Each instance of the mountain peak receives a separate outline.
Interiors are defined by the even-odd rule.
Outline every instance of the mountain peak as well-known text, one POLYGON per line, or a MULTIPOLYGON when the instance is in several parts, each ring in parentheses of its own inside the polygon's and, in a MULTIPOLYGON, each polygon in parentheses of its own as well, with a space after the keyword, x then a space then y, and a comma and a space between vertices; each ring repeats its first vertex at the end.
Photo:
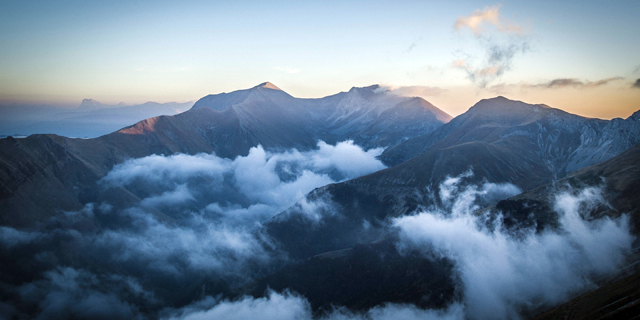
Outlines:
POLYGON ((88 99, 84 99, 83 98, 82 103, 93 103, 97 102, 97 101, 93 99, 87 98, 88 99))
POLYGON ((348 91, 351 92, 357 92, 374 91, 380 88, 381 87, 377 84, 375 84, 373 85, 368 86, 364 87, 353 87, 348 91))
POLYGON ((272 83, 270 82, 265 82, 253 87, 256 88, 265 88, 282 91, 281 89, 272 83))
POLYGON ((78 108, 84 110, 93 110, 101 108, 105 106, 105 105, 93 99, 83 99, 81 103, 78 108))

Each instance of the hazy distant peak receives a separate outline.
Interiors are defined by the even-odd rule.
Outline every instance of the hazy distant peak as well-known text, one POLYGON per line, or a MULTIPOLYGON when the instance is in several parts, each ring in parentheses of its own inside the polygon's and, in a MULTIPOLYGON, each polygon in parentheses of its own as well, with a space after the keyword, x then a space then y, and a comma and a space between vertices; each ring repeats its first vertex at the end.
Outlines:
POLYGON ((93 99, 83 99, 80 105, 80 106, 87 105, 101 105, 102 103, 93 99))
POLYGON ((83 99, 81 103, 78 108, 78 109, 87 110, 94 110, 106 107, 107 106, 93 99, 83 99))
POLYGON ((280 88, 270 82, 265 82, 253 87, 256 88, 265 88, 282 91, 280 88))

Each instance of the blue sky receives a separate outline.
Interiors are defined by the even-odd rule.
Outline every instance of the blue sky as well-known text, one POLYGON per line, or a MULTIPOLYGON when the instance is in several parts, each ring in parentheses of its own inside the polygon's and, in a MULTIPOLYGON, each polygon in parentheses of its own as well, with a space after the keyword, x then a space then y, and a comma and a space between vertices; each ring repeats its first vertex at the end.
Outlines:
POLYGON ((437 1, 236 1, 184 1, 180 2, 146 1, 1 1, 0 8, 0 103, 37 103, 78 104, 84 98, 93 98, 107 103, 157 101, 161 102, 194 100, 207 94, 231 91, 270 81, 296 97, 319 97, 347 90, 353 86, 365 86, 377 83, 394 87, 411 86, 423 97, 453 115, 461 113, 480 99, 500 94, 533 103, 544 103, 583 115, 606 118, 627 116, 640 107, 640 89, 631 86, 640 76, 640 1, 504 1, 500 2, 458 1, 454 4, 437 1))

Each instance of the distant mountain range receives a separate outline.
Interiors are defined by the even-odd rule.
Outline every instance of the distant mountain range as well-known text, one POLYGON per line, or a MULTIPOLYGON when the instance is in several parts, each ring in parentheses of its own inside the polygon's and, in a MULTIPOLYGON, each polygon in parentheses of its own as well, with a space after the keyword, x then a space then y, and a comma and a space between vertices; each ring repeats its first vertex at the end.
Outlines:
POLYGON ((115 105, 107 105, 92 99, 84 99, 77 108, 61 108, 49 106, 14 105, 0 106, 0 136, 25 136, 33 134, 55 134, 68 137, 87 138, 92 138, 107 134, 144 119, 161 115, 172 115, 186 111, 192 106, 193 102, 178 103, 174 102, 164 103, 149 102, 138 105, 126 105, 122 103, 115 105))
MULTIPOLYGON (((558 228, 558 214, 553 204, 557 192, 592 186, 602 187, 607 205, 593 207, 594 218, 630 216, 632 235, 640 235, 638 157, 640 138, 640 110, 626 119, 605 120, 586 118, 544 105, 535 105, 500 97, 480 101, 455 119, 421 98, 396 96, 377 85, 359 88, 318 99, 298 99, 268 81, 252 88, 202 97, 183 113, 151 117, 97 138, 80 139, 40 133, 23 138, 0 138, 0 226, 25 239, 21 232, 62 234, 60 230, 73 230, 70 236, 60 236, 50 254, 22 260, 36 265, 32 274, 11 263, 2 266, 6 288, 20 288, 46 269, 38 264, 57 259, 78 268, 136 278, 147 291, 156 292, 158 300, 127 297, 127 304, 136 305, 149 317, 157 317, 164 302, 176 309, 202 299, 204 294, 231 299, 243 296, 263 297, 268 290, 291 290, 304 296, 318 315, 342 306, 359 313, 391 302, 441 310, 461 299, 460 268, 453 259, 435 253, 430 256, 402 245, 395 220, 448 206, 442 185, 460 180, 471 186, 489 185, 495 189, 473 203, 472 209, 490 226, 499 220, 509 232, 534 228, 537 233, 558 228), (349 139, 365 150, 384 148, 379 158, 388 168, 357 178, 327 185, 295 198, 292 206, 252 225, 251 234, 270 257, 264 265, 252 260, 246 267, 252 275, 243 282, 225 274, 211 281, 210 274, 178 275, 178 280, 163 280, 164 266, 154 265, 153 273, 138 276, 138 264, 110 269, 92 261, 112 261, 83 250, 101 244, 98 235, 116 230, 129 230, 146 222, 136 209, 152 215, 165 228, 178 226, 188 231, 192 226, 171 207, 150 207, 148 199, 155 192, 174 200, 194 182, 182 181, 176 190, 162 193, 162 179, 143 187, 134 183, 105 187, 103 177, 135 159, 148 158, 161 164, 171 155, 215 155, 216 166, 238 167, 237 161, 253 158, 260 152, 294 158, 317 148, 320 140, 332 145, 349 139), (127 218, 113 214, 79 219, 75 213, 99 206, 106 212, 126 212, 127 218), (88 234, 88 243, 77 242, 81 234, 88 234)), ((93 100, 85 100, 75 116, 47 122, 68 125, 74 121, 86 124, 95 119, 117 118, 184 107, 188 104, 146 104, 131 107, 105 106, 93 100)), ((226 172, 217 177, 200 174, 195 180, 223 193, 240 179, 226 172)), ((219 201, 206 208, 188 207, 186 215, 206 220, 221 207, 234 205, 219 201)), ((299 172, 306 174, 307 169, 267 162, 284 182, 299 172)), ((1 296, 18 301, 16 289, 0 289, 1 296)), ((139 180, 151 169, 138 164, 139 180)), ((10 257, 13 251, 1 249, 0 254, 10 257)), ((185 170, 191 170, 192 163, 184 162, 185 170)), ((197 201, 189 194, 185 203, 197 201)), ((247 180, 268 179, 257 175, 247 180)), ((336 173, 326 171, 324 178, 336 173)), ((32 247, 24 252, 38 252, 32 247)))

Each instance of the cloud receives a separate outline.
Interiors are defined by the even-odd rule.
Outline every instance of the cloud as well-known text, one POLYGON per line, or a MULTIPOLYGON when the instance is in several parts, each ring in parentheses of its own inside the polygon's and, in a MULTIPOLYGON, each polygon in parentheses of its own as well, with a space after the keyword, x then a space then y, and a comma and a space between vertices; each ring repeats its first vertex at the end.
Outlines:
POLYGON ((632 84, 632 88, 639 88, 640 90, 640 79, 637 79, 633 85, 632 84))
POLYGON ((143 199, 140 204, 143 206, 154 207, 179 204, 190 200, 194 200, 186 185, 182 184, 183 185, 178 185, 174 191, 167 191, 162 193, 161 195, 153 196, 143 199))
POLYGON ((508 21, 499 14, 500 5, 496 5, 482 10, 477 10, 470 15, 458 18, 453 26, 456 31, 467 28, 471 30, 483 51, 482 55, 465 53, 463 59, 455 59, 452 63, 453 67, 465 71, 468 79, 482 88, 484 88, 490 83, 499 78, 506 72, 511 70, 515 57, 531 50, 530 39, 528 35, 524 33, 522 28, 516 24, 508 21), (499 32, 489 32, 484 28, 488 25, 493 26, 499 32))
POLYGON ((573 78, 561 78, 552 80, 548 82, 534 85, 531 87, 546 88, 562 88, 566 87, 585 88, 591 88, 596 87, 603 86, 615 81, 623 80, 625 78, 619 77, 610 77, 612 78, 607 78, 596 81, 583 81, 573 78))
POLYGON ((321 141, 317 143, 319 150, 310 156, 314 167, 321 170, 326 170, 334 168, 343 173, 347 179, 350 179, 387 168, 375 158, 382 154, 384 148, 379 148, 371 149, 366 152, 356 145, 351 141, 342 142, 332 146, 321 141))
POLYGON ((105 176, 102 183, 107 189, 116 186, 128 188, 142 198, 139 205, 117 213, 122 221, 135 221, 133 228, 109 230, 95 237, 94 243, 107 252, 115 251, 111 258, 114 263, 141 266, 145 269, 176 276, 191 272, 205 272, 237 277, 251 273, 244 266, 253 263, 268 266, 270 257, 267 253, 268 240, 254 233, 262 222, 289 207, 313 189, 335 182, 353 178, 386 168, 377 158, 384 150, 380 148, 364 151, 350 140, 331 145, 319 140, 316 150, 301 152, 294 149, 278 153, 267 152, 260 146, 251 148, 247 156, 239 156, 233 160, 223 159, 211 154, 154 156, 130 160, 117 166, 105 176), (158 210, 175 219, 175 224, 167 223, 153 211, 158 210))
POLYGON ((493 190, 509 191, 509 186, 494 187, 476 186, 462 187, 461 182, 465 175, 445 180, 440 189, 441 201, 445 204, 445 208, 425 212, 412 216, 396 218, 394 224, 399 228, 403 245, 424 250, 429 254, 436 253, 453 260, 463 284, 463 301, 466 317, 473 319, 496 319, 519 318, 522 312, 531 311, 543 306, 551 306, 564 301, 584 289, 596 287, 590 279, 615 273, 622 264, 626 255, 630 253, 633 237, 629 232, 629 221, 627 215, 616 219, 604 218, 585 221, 581 216, 603 201, 600 189, 595 188, 559 193, 555 198, 554 210, 559 214, 560 230, 536 232, 535 228, 521 231, 523 236, 515 238, 503 230, 500 220, 494 226, 486 226, 486 216, 475 215, 476 196, 487 196, 493 190))
MULTIPOLYGON (((177 308, 208 295, 232 295, 231 288, 237 289, 285 262, 287 258, 261 230, 262 223, 295 203, 307 193, 321 186, 366 174, 386 168, 376 157, 383 153, 381 148, 364 150, 349 140, 332 145, 319 141, 316 150, 301 152, 294 149, 271 153, 259 146, 251 149, 248 155, 229 160, 211 154, 152 156, 129 160, 114 167, 98 184, 96 199, 107 198, 107 202, 89 202, 79 211, 60 211, 49 219, 41 230, 30 231, 0 226, 0 259, 7 262, 3 267, 13 279, 11 283, 0 282, 1 293, 12 297, 11 305, 19 306, 6 312, 16 314, 30 313, 24 317, 63 318, 134 318, 142 313, 151 318, 164 309, 177 308), (127 201, 119 202, 120 198, 107 195, 122 194, 127 201)), ((309 210, 310 219, 319 223, 321 218, 315 210, 331 211, 330 203, 319 199, 314 202, 300 202, 301 206, 309 210)))
POLYGON ((210 177, 216 180, 222 180, 222 173, 229 165, 231 160, 220 158, 211 154, 198 154, 194 156, 182 154, 177 154, 168 157, 157 155, 153 155, 142 158, 127 161, 114 167, 101 181, 104 183, 115 186, 123 186, 132 183, 137 179, 161 184, 167 181, 179 181, 183 182, 187 177, 200 176, 210 177))
POLYGON ((216 277, 245 275, 246 269, 242 266, 251 260, 267 265, 269 258, 259 238, 255 237, 247 228, 230 226, 207 219, 200 215, 194 214, 182 221, 183 226, 170 225, 157 220, 154 216, 140 209, 129 209, 125 213, 136 222, 136 228, 129 230, 118 229, 105 231, 93 239, 94 245, 101 251, 110 253, 109 258, 110 264, 121 265, 135 265, 151 272, 159 272, 163 274, 180 278, 191 273, 216 273, 216 277))
POLYGON ((193 200, 197 203, 208 192, 208 199, 221 199, 227 201, 233 201, 242 198, 254 204, 261 203, 274 206, 281 210, 285 206, 289 206, 305 194, 315 188, 331 183, 353 178, 386 168, 377 158, 384 149, 378 148, 365 151, 351 141, 338 142, 335 146, 319 141, 316 150, 300 152, 295 149, 280 153, 269 153, 260 146, 251 148, 248 155, 231 160, 208 154, 187 155, 181 154, 165 157, 156 155, 127 161, 114 167, 100 182, 106 187, 125 186, 138 190, 145 190, 142 204, 148 206, 183 203, 193 200), (206 192, 201 189, 204 183, 208 188, 206 192), (194 194, 194 190, 198 190, 199 194, 194 194))
POLYGON ((510 33, 521 33, 523 28, 501 17, 499 11, 500 5, 490 7, 486 7, 482 10, 477 10, 467 16, 458 17, 454 25, 454 29, 457 30, 468 28, 476 35, 480 35, 485 31, 484 28, 487 25, 493 25, 499 32, 510 33))
POLYGON ((574 78, 560 78, 537 84, 533 84, 524 82, 508 84, 506 83, 500 83, 487 88, 490 91, 498 93, 506 93, 511 90, 516 89, 553 89, 570 88, 581 89, 602 87, 611 83, 620 81, 625 79, 622 77, 612 77, 603 79, 595 81, 585 81, 574 78))
POLYGON ((23 300, 37 304, 40 310, 38 319, 53 319, 76 318, 99 319, 132 318, 138 313, 137 308, 120 299, 118 293, 127 293, 136 296, 141 292, 135 292, 135 287, 128 285, 133 280, 109 275, 99 277, 85 270, 66 267, 57 267, 59 268, 45 272, 42 279, 21 286, 18 290, 23 300))
POLYGON ((270 293, 267 297, 255 299, 248 297, 233 302, 225 301, 208 310, 202 311, 198 311, 183 315, 179 319, 187 320, 222 319, 236 319, 240 320, 247 319, 263 319, 267 320, 274 319, 280 319, 284 320, 289 319, 311 319, 310 305, 304 299, 298 296, 287 293, 282 294, 274 293, 270 293))
POLYGON ((382 84, 375 92, 384 92, 395 95, 399 96, 408 97, 418 97, 433 96, 437 96, 444 93, 449 90, 438 87, 424 86, 398 86, 388 85, 382 84))
POLYGON ((452 62, 452 67, 465 71, 469 80, 483 88, 485 88, 488 84, 501 77, 507 71, 511 70, 513 60, 519 54, 523 54, 530 50, 529 42, 527 38, 521 37, 519 38, 511 38, 502 43, 498 42, 492 38, 481 39, 481 43, 485 48, 485 54, 484 61, 477 66, 465 59, 457 59, 452 62))
POLYGON ((25 244, 41 239, 44 235, 39 232, 28 232, 15 229, 11 227, 4 226, 0 226, 0 244, 6 247, 10 248, 14 247, 18 245, 25 244))
POLYGON ((413 42, 415 43, 413 43, 403 52, 407 53, 411 52, 417 45, 417 43, 413 42))
POLYGON ((314 319, 325 320, 352 320, 417 319, 451 320, 463 318, 463 306, 455 304, 444 310, 423 310, 411 305, 405 305, 389 304, 371 309, 363 313, 354 313, 339 308, 329 313, 319 317, 314 317, 308 301, 303 297, 288 292, 280 293, 269 291, 265 297, 259 298, 245 297, 236 301, 222 301, 206 308, 199 309, 198 307, 205 306, 215 300, 211 298, 206 299, 202 302, 184 308, 165 318, 170 319, 196 320, 213 319, 285 319, 308 320, 314 319))

